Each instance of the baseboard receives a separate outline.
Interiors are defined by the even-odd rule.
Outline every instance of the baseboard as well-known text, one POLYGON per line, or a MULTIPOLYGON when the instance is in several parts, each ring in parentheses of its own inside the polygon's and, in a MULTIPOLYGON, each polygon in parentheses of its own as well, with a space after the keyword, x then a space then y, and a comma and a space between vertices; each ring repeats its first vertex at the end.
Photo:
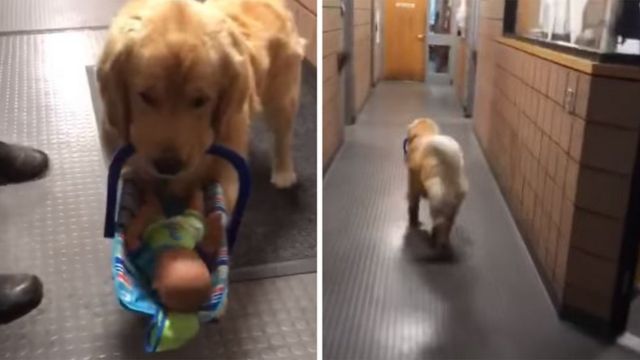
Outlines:
POLYGON ((275 263, 246 267, 236 269, 232 268, 230 272, 230 282, 236 282, 254 280, 295 275, 309 273, 315 273, 317 270, 317 262, 316 258, 307 258, 309 259, 304 259, 275 263))
POLYGON ((329 158, 326 164, 323 164, 323 178, 326 178, 326 176, 331 168, 331 166, 341 151, 345 141, 345 137, 343 132, 343 137, 333 153, 329 158))

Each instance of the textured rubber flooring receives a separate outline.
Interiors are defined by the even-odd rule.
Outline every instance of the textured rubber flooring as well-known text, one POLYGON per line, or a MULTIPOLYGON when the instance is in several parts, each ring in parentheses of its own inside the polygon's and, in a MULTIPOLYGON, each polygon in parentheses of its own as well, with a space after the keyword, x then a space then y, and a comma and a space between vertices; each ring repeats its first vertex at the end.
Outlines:
MULTIPOLYGON (((558 319, 472 132, 470 121, 463 119, 450 87, 425 87, 421 84, 399 83, 383 83, 375 89, 357 124, 348 128, 346 142, 326 176, 323 186, 323 353, 326 359, 439 359, 484 358, 488 359, 635 358, 639 356, 616 346, 606 346, 578 332, 574 328, 558 319), (470 192, 462 209, 453 234, 454 259, 448 262, 432 261, 424 242, 424 232, 407 232, 406 183, 401 146, 406 124, 417 116, 430 116, 440 123, 443 131, 457 139, 465 152, 466 168, 470 178, 470 192)), ((420 215, 425 227, 430 224, 425 206, 420 215)))
POLYGON ((110 292, 110 280, 102 279, 101 291, 94 291, 96 281, 85 279, 87 293, 74 293, 58 281, 55 289, 45 280, 45 299, 43 304, 31 314, 8 325, 0 327, 0 358, 7 359, 45 360, 98 359, 269 359, 311 360, 316 358, 316 274, 304 274, 293 276, 231 284, 228 312, 221 322, 204 326, 194 340, 178 351, 148 355, 143 352, 143 342, 146 320, 126 312, 119 307, 110 292), (97 295, 102 299, 91 299, 97 295))
POLYGON ((304 68, 299 109, 295 123, 293 153, 299 183, 294 188, 287 190, 278 190, 270 184, 271 166, 271 141, 264 141, 272 136, 262 122, 254 122, 251 147, 249 157, 253 180, 252 193, 239 237, 242 241, 234 251, 234 266, 253 266, 262 264, 305 259, 314 260, 307 261, 310 271, 315 271, 317 224, 316 212, 317 184, 316 163, 317 139, 316 72, 310 65, 304 68))
POLYGON ((126 0, 1 0, 0 5, 0 33, 30 31, 41 31, 59 29, 107 27, 112 17, 126 0))
MULTIPOLYGON (((40 307, 22 319, 0 328, 0 359, 140 359, 145 321, 122 310, 115 299, 110 273, 110 245, 102 236, 106 180, 106 172, 97 131, 86 68, 95 62, 104 40, 105 31, 80 30, 46 33, 12 34, 0 36, 0 136, 1 140, 32 145, 47 151, 51 157, 52 165, 48 176, 36 182, 0 187, 0 272, 34 272, 42 278, 45 286, 45 297, 40 307)), ((315 359, 316 310, 315 273, 231 284, 229 312, 220 324, 207 326, 194 342, 181 351, 157 356, 157 358, 234 358, 243 359, 264 358, 315 359)))

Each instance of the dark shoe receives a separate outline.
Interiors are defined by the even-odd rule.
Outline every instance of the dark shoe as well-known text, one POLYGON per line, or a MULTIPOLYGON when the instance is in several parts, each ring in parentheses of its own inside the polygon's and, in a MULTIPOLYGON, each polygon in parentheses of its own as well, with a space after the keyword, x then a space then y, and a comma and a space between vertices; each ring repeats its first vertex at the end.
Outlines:
POLYGON ((48 168, 49 163, 48 156, 42 151, 27 146, 8 144, 0 141, 0 185, 23 182, 37 179, 45 174, 48 168))
POLYGON ((34 275, 26 274, 0 274, 0 324, 5 324, 15 320, 25 315, 37 307, 41 302, 43 295, 43 286, 39 278, 34 275))

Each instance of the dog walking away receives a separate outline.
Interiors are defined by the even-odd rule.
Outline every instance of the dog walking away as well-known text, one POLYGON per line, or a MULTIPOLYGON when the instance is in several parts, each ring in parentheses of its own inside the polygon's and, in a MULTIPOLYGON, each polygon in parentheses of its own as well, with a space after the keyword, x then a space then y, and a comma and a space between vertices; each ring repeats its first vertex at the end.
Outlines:
POLYGON ((464 163, 462 151, 459 145, 453 138, 441 134, 437 125, 433 120, 426 118, 415 119, 409 126, 406 142, 406 163, 408 170, 408 210, 410 226, 416 228, 419 224, 419 204, 422 197, 428 200, 433 226, 431 236, 439 250, 449 246, 449 238, 455 218, 468 190, 468 184, 464 171, 464 163))

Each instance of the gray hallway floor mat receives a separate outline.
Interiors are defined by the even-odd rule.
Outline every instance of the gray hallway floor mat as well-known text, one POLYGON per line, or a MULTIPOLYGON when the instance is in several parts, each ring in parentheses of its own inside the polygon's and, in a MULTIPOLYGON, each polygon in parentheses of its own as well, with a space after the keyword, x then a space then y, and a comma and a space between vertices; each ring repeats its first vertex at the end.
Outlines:
POLYGON ((31 32, 40 32, 48 30, 54 30, 107 27, 113 17, 126 0, 1 0, 0 5, 0 33, 31 32))
MULTIPOLYGON (((110 271, 110 243, 102 237, 102 231, 106 190, 106 170, 100 146, 86 68, 94 63, 105 39, 105 31, 78 30, 59 32, 0 35, 0 140, 36 146, 48 152, 51 158, 51 169, 46 177, 35 182, 0 187, 0 272, 33 272, 43 279, 45 296, 40 307, 22 319, 0 327, 0 359, 123 359, 142 358, 142 334, 146 326, 145 321, 123 310, 118 304, 114 294, 110 271)), ((316 359, 316 274, 305 274, 252 281, 238 282, 231 284, 229 310, 220 323, 206 326, 194 341, 181 351, 157 355, 152 358, 204 358, 255 359, 281 357, 289 359, 316 359)))
POLYGON ((240 267, 297 261, 301 267, 308 266, 309 271, 315 271, 317 224, 316 220, 317 176, 317 161, 316 157, 317 143, 316 70, 305 62, 302 84, 299 109, 295 123, 293 153, 299 183, 291 189, 278 190, 270 184, 271 168, 271 134, 260 120, 254 123, 249 158, 253 180, 252 193, 239 237, 240 241, 234 252, 234 265, 240 267))
MULTIPOLYGON (((375 88, 356 125, 347 128, 345 143, 326 175, 323 187, 323 353, 326 359, 549 359, 637 358, 639 356, 617 346, 605 345, 579 332, 572 326, 559 320, 472 132, 472 120, 463 118, 451 87, 404 83, 382 83, 375 88), (425 244, 423 231, 407 231, 406 182, 402 146, 407 124, 415 117, 430 116, 439 123, 443 131, 457 139, 465 152, 466 170, 470 179, 470 190, 452 235, 455 257, 449 262, 433 261, 425 244)), ((427 207, 423 205, 420 218, 426 229, 429 224, 427 207)))

